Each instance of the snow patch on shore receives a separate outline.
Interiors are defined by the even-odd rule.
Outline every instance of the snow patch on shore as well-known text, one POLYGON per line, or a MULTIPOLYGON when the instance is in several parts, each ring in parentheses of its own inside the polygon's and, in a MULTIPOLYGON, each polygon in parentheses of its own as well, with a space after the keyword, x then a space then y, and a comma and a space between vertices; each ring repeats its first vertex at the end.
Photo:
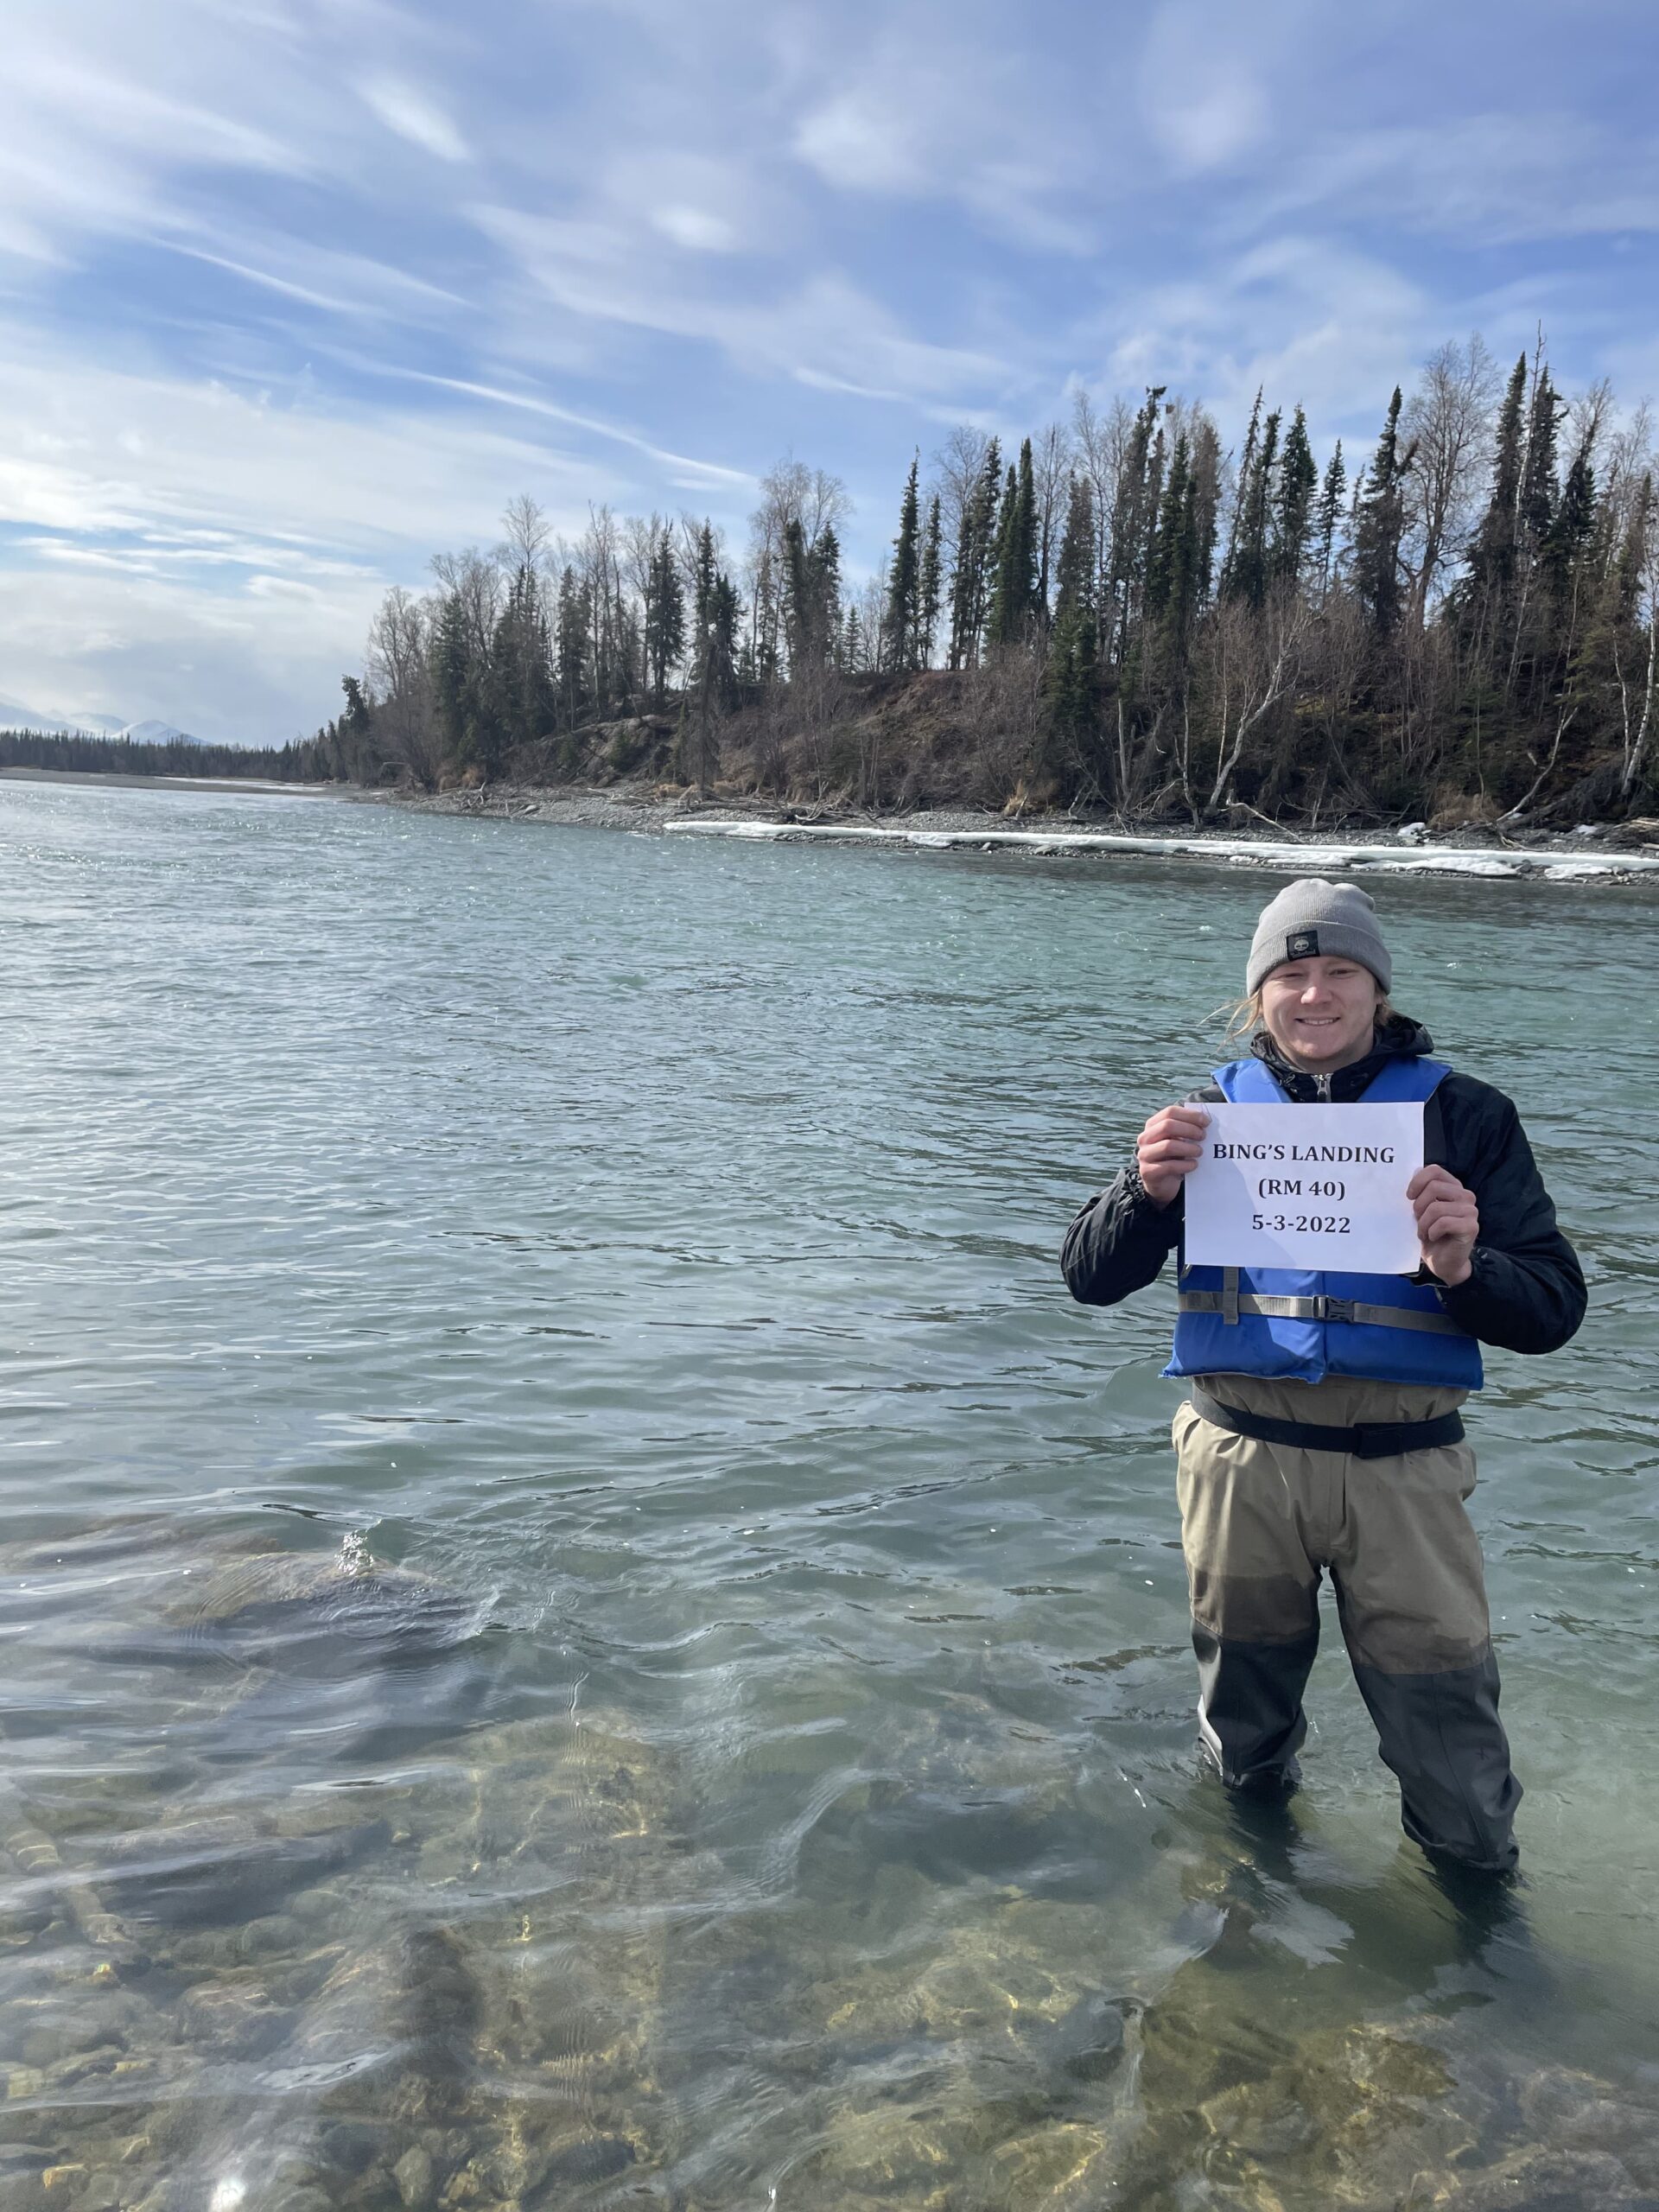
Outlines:
POLYGON ((666 833, 772 841, 895 842, 927 849, 1013 849, 1046 854, 1097 853, 1172 856, 1284 869, 1299 874, 1349 871, 1399 874, 1438 874, 1468 877, 1577 880, 1659 873, 1659 855, 1613 854, 1591 858, 1520 849, 1402 848, 1367 844, 1283 843, 1244 838, 1197 838, 1122 833, 1033 831, 978 829, 951 830, 694 817, 664 823, 666 833))

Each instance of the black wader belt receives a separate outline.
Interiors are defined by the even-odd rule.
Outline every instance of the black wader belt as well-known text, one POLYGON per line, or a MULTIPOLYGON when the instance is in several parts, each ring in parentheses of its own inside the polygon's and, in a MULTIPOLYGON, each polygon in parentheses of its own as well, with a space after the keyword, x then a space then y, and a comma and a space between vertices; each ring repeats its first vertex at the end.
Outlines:
POLYGON ((1274 1418, 1226 1405, 1194 1385, 1191 1402, 1200 1416, 1215 1426, 1255 1440, 1296 1448, 1325 1451, 1367 1459, 1379 1459, 1459 1442, 1465 1434, 1463 1421, 1457 1411, 1421 1421, 1364 1423, 1346 1427, 1313 1424, 1274 1418))

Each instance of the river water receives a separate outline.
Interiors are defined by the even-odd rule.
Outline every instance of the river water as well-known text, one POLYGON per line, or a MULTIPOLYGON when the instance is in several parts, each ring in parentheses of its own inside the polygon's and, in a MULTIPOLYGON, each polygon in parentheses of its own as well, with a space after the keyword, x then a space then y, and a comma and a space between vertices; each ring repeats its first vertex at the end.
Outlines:
POLYGON ((1390 880, 1382 890, 1402 1003, 1457 1061, 1515 1095, 1592 1281, 1591 1319, 1564 1356, 1491 1359, 1476 1498, 1524 1805, 1525 1886, 1485 1913, 1447 1900, 1408 1845, 1334 1634, 1315 1674, 1306 1786, 1281 1826, 1241 1826, 1198 1773, 1163 1357, 1167 1284, 1104 1316, 1071 1305, 1055 1267, 1061 1231, 1151 1109, 1203 1077, 1269 876, 1251 869, 715 844, 443 819, 324 800, 38 786, 0 785, 4 1309, 0 1358, 0 2207, 343 2208, 1128 2208, 1659 2204, 1657 1281, 1652 894, 1607 887, 1390 880))

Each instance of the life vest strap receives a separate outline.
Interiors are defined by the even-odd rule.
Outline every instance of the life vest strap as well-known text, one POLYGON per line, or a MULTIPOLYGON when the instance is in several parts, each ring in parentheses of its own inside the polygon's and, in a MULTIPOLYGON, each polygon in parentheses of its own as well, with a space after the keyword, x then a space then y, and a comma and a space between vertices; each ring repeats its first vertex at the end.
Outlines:
POLYGON ((1430 1310, 1365 1302, 1322 1295, 1305 1297, 1246 1293, 1230 1284, 1224 1291, 1181 1291, 1178 1298, 1181 1312, 1222 1314, 1228 1324, 1236 1324, 1242 1313, 1263 1317, 1385 1326, 1421 1332, 1465 1336, 1468 1333, 1448 1314, 1430 1310))
POLYGON ((1454 1411, 1435 1418, 1413 1422, 1379 1422, 1334 1427, 1281 1419, 1226 1405, 1195 1385, 1191 1401, 1196 1412, 1211 1425, 1252 1439, 1293 1448, 1326 1451, 1365 1459, 1376 1459, 1458 1443, 1466 1433, 1460 1414, 1454 1411))

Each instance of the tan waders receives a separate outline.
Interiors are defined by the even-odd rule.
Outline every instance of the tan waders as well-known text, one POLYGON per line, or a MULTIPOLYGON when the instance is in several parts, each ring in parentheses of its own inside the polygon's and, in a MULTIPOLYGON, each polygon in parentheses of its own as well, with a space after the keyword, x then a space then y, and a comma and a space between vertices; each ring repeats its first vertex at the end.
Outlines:
POLYGON ((1464 1505, 1476 1482, 1472 1448, 1461 1440, 1389 1452, 1387 1432, 1328 1440, 1338 1448, 1311 1448, 1217 1425, 1228 1410, 1262 1429, 1312 1424, 1339 1432, 1363 1425, 1439 1422, 1432 1434, 1454 1433, 1461 1391, 1338 1377, 1313 1385, 1229 1375, 1202 1377, 1196 1395, 1214 1402, 1215 1420, 1184 1403, 1173 1423, 1199 1681, 1203 1744, 1230 1788, 1284 1787, 1297 1777, 1294 1754, 1306 1733, 1301 1699, 1319 1643, 1318 1595, 1322 1572, 1330 1572, 1353 1674, 1380 1736, 1382 1756, 1400 1780, 1404 1831, 1427 1850, 1484 1870, 1504 1872, 1516 1863, 1512 1820, 1520 1796, 1498 1712, 1499 1682, 1491 1642, 1480 1548, 1464 1505))

